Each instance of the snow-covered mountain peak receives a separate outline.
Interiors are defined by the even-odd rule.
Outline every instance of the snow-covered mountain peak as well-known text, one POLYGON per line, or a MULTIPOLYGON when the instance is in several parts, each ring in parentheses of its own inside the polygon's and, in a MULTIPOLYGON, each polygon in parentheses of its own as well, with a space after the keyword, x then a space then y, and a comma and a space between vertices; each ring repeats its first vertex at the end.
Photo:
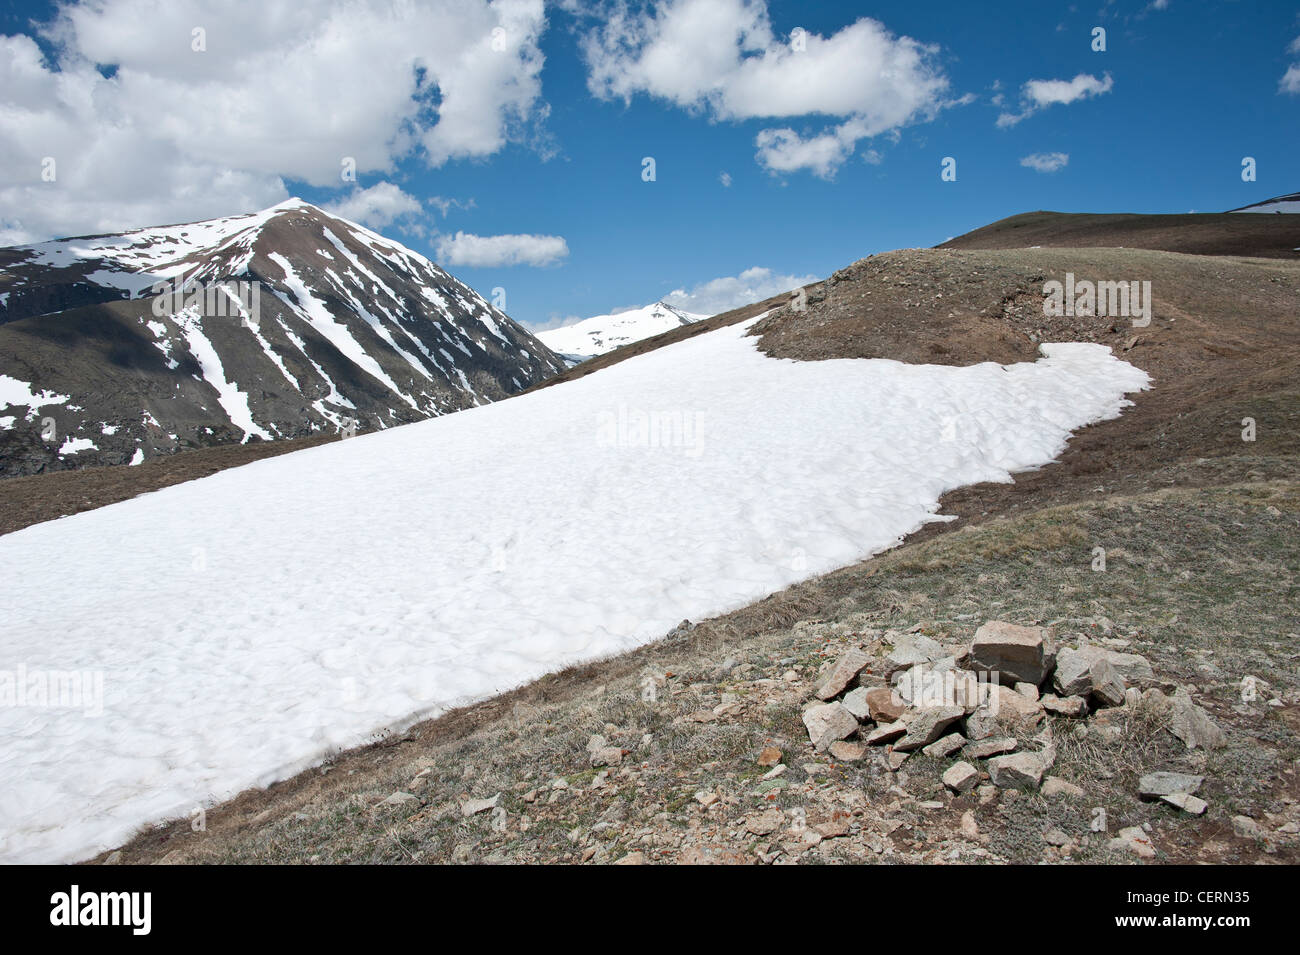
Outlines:
POLYGON ((573 363, 709 317, 705 315, 688 312, 661 300, 646 306, 593 317, 560 328, 538 333, 537 337, 550 348, 573 363))

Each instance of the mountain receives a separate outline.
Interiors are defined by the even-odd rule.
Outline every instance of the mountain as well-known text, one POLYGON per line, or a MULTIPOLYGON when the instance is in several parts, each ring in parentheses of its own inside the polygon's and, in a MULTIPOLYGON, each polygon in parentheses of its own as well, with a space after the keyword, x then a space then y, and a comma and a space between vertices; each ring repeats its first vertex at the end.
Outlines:
POLYGON ((561 360, 491 303, 430 261, 401 244, 293 198, 262 212, 117 234, 72 238, 0 250, 0 475, 29 474, 93 464, 137 463, 149 457, 201 446, 388 428, 490 402, 524 390, 565 368, 561 360))
POLYGON ((1230 210, 1230 212, 1264 213, 1300 213, 1300 192, 1274 198, 1236 209, 1230 210))
POLYGON ((660 301, 644 307, 589 318, 568 326, 538 333, 537 337, 552 350, 562 355, 573 364, 669 330, 700 321, 708 316, 688 312, 660 301))

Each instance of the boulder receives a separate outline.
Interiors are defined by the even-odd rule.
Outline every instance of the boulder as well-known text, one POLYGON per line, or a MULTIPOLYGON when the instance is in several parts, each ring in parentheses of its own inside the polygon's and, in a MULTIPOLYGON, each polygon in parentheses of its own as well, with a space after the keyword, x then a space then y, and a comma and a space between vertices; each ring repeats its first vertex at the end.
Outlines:
POLYGON ((803 721, 815 748, 820 752, 826 752, 832 742, 844 739, 856 732, 859 726, 857 718, 844 706, 838 702, 813 706, 803 712, 803 721))
POLYGON ((1024 627, 1001 621, 990 621, 981 626, 975 633, 970 648, 969 667, 978 672, 997 673, 999 682, 1008 685, 1023 682, 1040 686, 1050 671, 1046 628, 1039 627, 1024 627))
POLYGON ((887 674, 891 676, 896 672, 908 669, 919 664, 931 662, 945 656, 944 648, 936 641, 921 634, 902 634, 895 636, 893 650, 885 657, 887 674))
POLYGON ((1075 648, 1065 648, 1060 651, 1057 658, 1055 686, 1062 695, 1087 695, 1089 688, 1083 692, 1069 688, 1071 681, 1078 679, 1079 675, 1089 670, 1094 661, 1104 659, 1112 666, 1126 684, 1149 682, 1154 681, 1154 675, 1150 662, 1141 655, 1116 651, 1088 644, 1075 648), (1063 667, 1066 675, 1062 677, 1063 667))
POLYGON ((815 691, 815 695, 821 700, 830 700, 844 691, 857 676, 871 661, 871 657, 862 650, 854 648, 848 651, 839 658, 815 691))

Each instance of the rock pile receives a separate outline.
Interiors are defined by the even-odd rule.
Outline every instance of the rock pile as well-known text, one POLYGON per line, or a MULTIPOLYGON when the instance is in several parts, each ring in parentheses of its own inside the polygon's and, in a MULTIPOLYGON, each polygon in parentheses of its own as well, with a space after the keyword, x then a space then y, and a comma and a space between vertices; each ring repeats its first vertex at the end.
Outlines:
MULTIPOLYGON (((1150 662, 1142 656, 1085 643, 1057 648, 1046 628, 991 621, 980 626, 968 645, 944 645, 920 633, 899 634, 882 662, 856 647, 843 654, 827 671, 814 691, 818 701, 804 710, 802 719, 815 749, 842 761, 861 760, 877 747, 890 770, 898 770, 913 752, 955 761, 941 774, 944 785, 955 794, 967 793, 986 777, 997 788, 1038 791, 1047 778, 1053 791, 1067 792, 1077 787, 1049 776, 1057 755, 1048 714, 1071 720, 1104 736, 1116 727, 1106 711, 1141 704, 1169 713, 1171 730, 1188 748, 1224 746, 1224 733, 1182 687, 1170 699, 1157 686, 1150 662)), ((1142 779, 1142 798, 1161 799, 1195 815, 1205 812, 1205 802, 1194 795, 1203 779, 1174 773, 1155 773, 1142 779)))

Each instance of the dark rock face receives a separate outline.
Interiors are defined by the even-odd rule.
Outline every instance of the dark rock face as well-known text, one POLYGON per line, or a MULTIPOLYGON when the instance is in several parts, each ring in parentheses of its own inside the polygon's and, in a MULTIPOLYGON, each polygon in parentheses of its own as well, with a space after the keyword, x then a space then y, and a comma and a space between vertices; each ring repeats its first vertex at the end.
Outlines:
POLYGON ((487 403, 522 391, 563 370, 565 364, 534 337, 454 277, 400 244, 295 199, 262 213, 0 250, 0 476, 131 462, 192 447, 390 427, 487 403))

